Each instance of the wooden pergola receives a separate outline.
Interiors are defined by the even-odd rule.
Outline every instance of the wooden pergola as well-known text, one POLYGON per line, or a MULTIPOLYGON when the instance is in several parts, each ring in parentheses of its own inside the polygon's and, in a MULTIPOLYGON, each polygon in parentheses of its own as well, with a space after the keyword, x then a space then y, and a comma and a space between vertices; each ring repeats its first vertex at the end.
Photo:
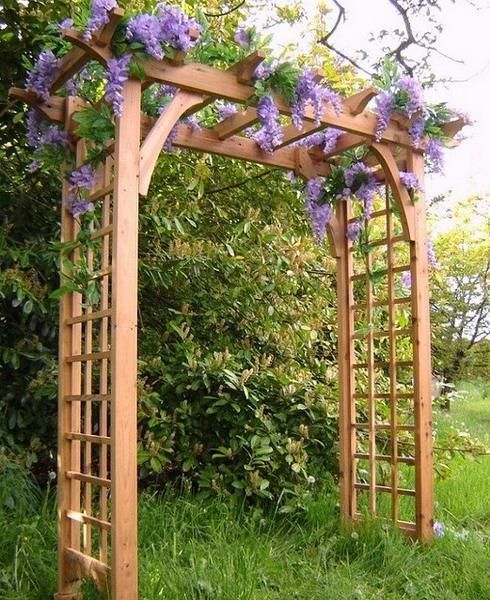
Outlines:
MULTIPOLYGON (((411 536, 427 541, 432 535, 433 515, 430 325, 425 204, 420 195, 416 203, 400 181, 399 171, 413 171, 423 182, 424 153, 413 147, 408 134, 409 121, 401 117, 392 120, 379 142, 375 141, 376 116, 365 108, 377 92, 371 87, 344 100, 341 115, 328 108, 317 126, 311 108, 301 131, 285 126, 283 144, 268 155, 240 132, 258 121, 256 108, 247 105, 254 96, 253 72, 266 56, 256 52, 224 71, 200 63, 186 62, 183 52, 172 59, 144 61, 145 80, 130 79, 123 88, 124 110, 117 122, 112 154, 108 153, 89 201, 97 205, 100 227, 92 231, 92 242, 87 249, 76 247, 69 258, 76 262, 82 251, 100 286, 100 305, 88 305, 80 292, 66 293, 61 301, 59 340, 59 433, 58 470, 59 574, 57 600, 78 599, 80 580, 90 577, 116 600, 137 600, 137 413, 138 199, 147 194, 154 167, 166 138, 181 117, 191 115, 219 98, 249 106, 210 129, 198 130, 179 125, 175 146, 290 170, 306 179, 329 174, 336 155, 361 145, 370 148, 365 162, 378 167, 377 176, 387 191, 381 208, 373 214, 385 235, 373 244, 383 249, 385 293, 379 296, 370 274, 370 254, 359 259, 346 236, 347 225, 354 220, 351 201, 339 202, 328 231, 331 252, 337 262, 340 416, 340 511, 346 526, 361 518, 363 507, 375 516, 381 497, 391 501, 390 520, 411 536), (153 83, 172 84, 179 90, 157 120, 141 114, 141 90, 153 83), (292 143, 329 126, 345 131, 332 153, 292 143), (412 360, 398 360, 399 339, 411 340, 412 360), (378 339, 387 340, 389 360, 377 363, 375 346, 378 339), (411 291, 397 297, 399 274, 411 273, 411 291), (401 520, 400 502, 413 501, 413 520, 401 520), (397 312, 400 308, 410 313, 410 326, 397 330, 397 312), (400 483, 400 467, 412 469, 411 487, 400 483), (376 330, 376 310, 384 311, 387 330, 376 330), (409 422, 399 420, 399 405, 411 406, 409 422), (379 483, 377 465, 388 464, 389 476, 379 483), (382 433, 388 441, 380 455, 377 439, 382 433), (380 371, 390 383, 387 389, 378 387, 380 371), (399 370, 408 371, 408 384, 400 385, 399 370), (388 405, 388 414, 379 415, 378 402, 388 405), (397 259, 399 247, 406 249, 403 265, 397 259), (367 325, 362 333, 354 325, 360 321, 367 325), (358 476, 360 463, 365 465, 363 477, 358 476)), ((111 38, 124 13, 114 10, 109 23, 87 43, 76 30, 65 30, 64 35, 74 46, 59 63, 59 71, 51 90, 52 96, 44 102, 25 90, 13 88, 10 94, 28 103, 48 119, 65 127, 76 149, 76 166, 81 166, 87 158, 87 142, 76 138, 73 116, 86 105, 81 98, 55 96, 61 86, 93 59, 105 65, 111 57, 111 38)), ((75 241, 80 226, 63 203, 61 222, 62 242, 75 241)), ((446 135, 453 136, 465 123, 460 120, 444 125, 446 135)), ((290 107, 279 96, 276 101, 282 115, 290 114, 290 107)), ((62 200, 67 198, 70 186, 65 181, 62 200)))

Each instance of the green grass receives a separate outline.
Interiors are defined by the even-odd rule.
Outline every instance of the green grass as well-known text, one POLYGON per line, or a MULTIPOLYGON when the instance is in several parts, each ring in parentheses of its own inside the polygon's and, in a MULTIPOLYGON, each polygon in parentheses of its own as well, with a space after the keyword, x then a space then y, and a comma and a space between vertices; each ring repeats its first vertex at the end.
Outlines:
MULTIPOLYGON (((303 514, 294 517, 261 512, 257 509, 243 510, 228 499, 205 500, 201 498, 158 497, 144 494, 140 502, 140 600, 260 600, 317 599, 322 600, 405 599, 490 600, 490 455, 479 459, 456 459, 450 464, 449 477, 436 483, 437 516, 446 525, 446 535, 425 547, 411 542, 396 533, 369 523, 355 534, 341 534, 338 529, 337 494, 332 492, 310 499, 303 514)), ((52 503, 45 502, 40 511, 30 514, 0 514, 0 598, 4 600, 48 600, 55 587, 56 541, 52 503)), ((448 415, 437 415, 442 428, 451 420, 464 421, 469 431, 482 437, 487 433, 482 425, 490 416, 490 399, 474 391, 448 415)), ((94 600, 99 597, 95 591, 86 589, 86 600, 94 600)))

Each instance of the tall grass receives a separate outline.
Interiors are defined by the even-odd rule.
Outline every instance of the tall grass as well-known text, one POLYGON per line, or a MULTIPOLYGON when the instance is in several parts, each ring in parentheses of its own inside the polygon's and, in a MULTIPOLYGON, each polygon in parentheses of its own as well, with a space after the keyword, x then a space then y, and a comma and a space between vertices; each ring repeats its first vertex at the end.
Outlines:
MULTIPOLYGON (((447 527, 445 536, 424 547, 376 524, 368 523, 359 531, 341 534, 338 527, 338 497, 334 490, 307 499, 304 513, 294 516, 243 508, 227 498, 210 500, 197 497, 162 497, 146 493, 141 496, 139 521, 140 559, 140 600, 314 600, 385 599, 490 600, 490 456, 474 460, 456 460, 450 467, 450 476, 436 484, 437 514, 447 527)), ((4 600, 46 600, 52 597, 55 585, 56 541, 52 498, 43 498, 34 490, 37 503, 27 508, 20 498, 16 507, 0 507, 0 598, 4 600)), ((478 432, 480 423, 490 417, 490 399, 475 393, 455 408, 447 419, 464 420, 471 433, 478 432)), ((84 586, 86 600, 101 598, 93 588, 84 586)), ((0 495, 4 492, 0 478, 0 495)), ((19 471, 17 477, 28 477, 19 471)))

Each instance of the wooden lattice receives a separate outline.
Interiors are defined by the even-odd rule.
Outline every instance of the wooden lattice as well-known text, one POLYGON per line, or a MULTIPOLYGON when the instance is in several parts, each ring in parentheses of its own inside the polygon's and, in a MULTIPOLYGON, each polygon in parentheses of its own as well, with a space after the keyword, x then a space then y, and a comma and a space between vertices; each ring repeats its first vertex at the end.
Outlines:
MULTIPOLYGON (((344 100, 342 115, 327 108, 318 126, 310 109, 302 132, 286 126, 283 145, 270 155, 261 151, 253 141, 239 134, 257 121, 257 110, 251 105, 208 130, 196 131, 180 125, 174 145, 291 170, 306 179, 328 174, 337 154, 362 145, 369 146, 368 163, 378 167, 377 177, 387 190, 373 216, 379 238, 370 240, 370 254, 352 247, 345 234, 353 210, 350 201, 341 202, 329 226, 330 248, 337 261, 340 401, 340 472, 341 514, 345 526, 353 523, 366 512, 394 522, 409 534, 427 541, 432 533, 431 393, 430 336, 425 213, 423 197, 414 203, 400 180, 399 170, 412 171, 423 180, 423 155, 410 144, 407 120, 393 119, 379 143, 375 141, 376 116, 365 109, 377 91, 371 88, 344 100), (290 144, 330 125, 346 131, 328 156, 318 148, 308 150, 290 144), (401 274, 411 275, 410 287, 402 293, 401 274), (383 345, 389 360, 380 360, 379 344, 383 345)), ((156 161, 167 136, 181 117, 192 114, 218 98, 245 104, 255 97, 251 74, 265 57, 258 51, 225 71, 197 63, 186 63, 181 52, 174 60, 145 61, 146 80, 129 79, 123 90, 124 111, 116 126, 113 159, 108 155, 91 196, 97 216, 89 245, 74 247, 67 258, 76 263, 83 257, 94 276, 99 295, 98 305, 75 293, 65 294, 60 306, 59 461, 59 565, 58 600, 76 599, 80 580, 89 576, 117 600, 137 600, 137 513, 136 416, 138 195, 146 195, 156 161), (157 121, 140 114, 141 90, 155 81, 178 86, 179 90, 157 121)), ((124 13, 114 10, 109 23, 88 43, 74 30, 65 31, 65 37, 75 46, 61 61, 52 94, 92 59, 105 64, 111 56, 110 40, 124 13)), ((45 117, 66 127, 76 147, 77 166, 85 163, 87 144, 74 136, 73 114, 84 106, 82 99, 53 96, 43 103, 25 90, 13 88, 11 94, 35 107, 45 117)), ((77 219, 62 205, 62 242, 75 241, 78 233, 77 219)), ((461 120, 443 126, 446 135, 454 135, 465 123, 461 120)), ((282 114, 290 115, 290 109, 279 97, 276 101, 282 114)), ((70 193, 65 182, 63 200, 70 193)))

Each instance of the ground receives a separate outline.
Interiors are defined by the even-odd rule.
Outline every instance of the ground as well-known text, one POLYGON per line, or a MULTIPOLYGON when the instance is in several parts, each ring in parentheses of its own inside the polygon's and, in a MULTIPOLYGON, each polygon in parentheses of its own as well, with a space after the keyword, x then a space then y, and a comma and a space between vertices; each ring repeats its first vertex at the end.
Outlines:
MULTIPOLYGON (((490 455, 473 458, 466 455, 450 459, 436 485, 437 519, 445 525, 445 535, 426 548, 374 525, 352 534, 339 534, 337 497, 335 493, 319 495, 308 500, 305 513, 295 517, 233 508, 228 500, 205 500, 197 498, 160 498, 144 493, 140 503, 140 600, 255 600, 316 599, 328 600, 399 599, 490 600, 490 455)), ((46 600, 51 597, 55 583, 56 547, 53 505, 48 499, 32 516, 0 514, 0 525, 3 539, 0 548, 0 598, 7 600, 46 600)), ((467 397, 453 401, 450 414, 436 412, 436 427, 442 433, 464 422, 469 434, 490 447, 490 390, 487 385, 462 385, 467 397)), ((87 600, 99 598, 94 590, 86 590, 87 600)))

